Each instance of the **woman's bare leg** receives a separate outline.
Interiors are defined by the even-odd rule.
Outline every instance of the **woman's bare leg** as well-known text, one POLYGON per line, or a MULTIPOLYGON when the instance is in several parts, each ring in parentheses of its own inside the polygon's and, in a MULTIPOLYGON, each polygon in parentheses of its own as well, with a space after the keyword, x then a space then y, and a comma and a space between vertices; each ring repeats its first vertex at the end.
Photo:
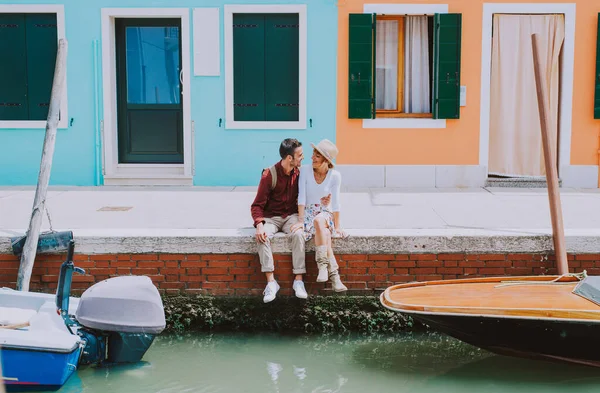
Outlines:
POLYGON ((314 220, 315 234, 315 246, 326 246, 331 243, 331 235, 329 230, 329 226, 325 218, 321 216, 317 216, 314 220))

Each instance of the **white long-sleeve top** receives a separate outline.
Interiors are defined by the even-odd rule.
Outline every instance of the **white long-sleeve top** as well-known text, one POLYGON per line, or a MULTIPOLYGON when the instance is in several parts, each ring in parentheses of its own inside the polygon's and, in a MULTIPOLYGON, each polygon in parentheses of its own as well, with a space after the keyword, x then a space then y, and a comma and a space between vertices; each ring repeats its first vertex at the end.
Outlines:
POLYGON ((300 168, 299 187, 298 204, 304 206, 321 203, 320 199, 330 194, 331 194, 331 198, 330 207, 332 212, 339 212, 341 207, 340 202, 341 175, 337 170, 329 169, 324 181, 320 184, 317 183, 314 177, 312 165, 304 165, 300 168))

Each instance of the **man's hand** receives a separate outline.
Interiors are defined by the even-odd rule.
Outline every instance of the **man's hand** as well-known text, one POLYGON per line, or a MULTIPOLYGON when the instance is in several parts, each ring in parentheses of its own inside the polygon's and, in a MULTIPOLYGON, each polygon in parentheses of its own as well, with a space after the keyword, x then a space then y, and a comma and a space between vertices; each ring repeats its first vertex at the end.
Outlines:
POLYGON ((331 200, 331 194, 329 194, 326 196, 321 198, 321 204, 325 206, 328 206, 330 204, 331 200))
POLYGON ((264 225, 261 221, 256 227, 256 232, 255 237, 257 242, 261 243, 265 243, 267 241, 268 237, 264 229, 264 225))

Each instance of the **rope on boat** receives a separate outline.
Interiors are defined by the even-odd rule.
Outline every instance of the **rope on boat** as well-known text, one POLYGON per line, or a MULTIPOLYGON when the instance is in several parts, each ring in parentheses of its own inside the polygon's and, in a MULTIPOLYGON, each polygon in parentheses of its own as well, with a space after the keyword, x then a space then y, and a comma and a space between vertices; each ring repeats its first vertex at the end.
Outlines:
POLYGON ((495 288, 507 286, 518 285, 567 285, 572 284, 572 281, 561 282, 564 278, 575 278, 580 281, 584 279, 588 276, 585 269, 582 273, 568 273, 560 276, 553 280, 549 281, 500 281, 503 283, 495 286, 495 288))
POLYGON ((25 322, 23 323, 7 325, 0 325, 0 329, 9 329, 13 330, 23 328, 30 326, 30 324, 29 322, 25 322))

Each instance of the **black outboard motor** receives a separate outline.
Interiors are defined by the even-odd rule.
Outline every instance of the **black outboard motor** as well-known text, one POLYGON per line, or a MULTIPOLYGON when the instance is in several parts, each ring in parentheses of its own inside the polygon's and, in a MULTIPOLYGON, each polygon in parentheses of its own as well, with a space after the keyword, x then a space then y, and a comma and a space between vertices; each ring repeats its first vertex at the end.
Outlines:
POLYGON ((71 240, 67 260, 61 267, 57 296, 57 308, 68 327, 77 327, 77 334, 85 340, 86 344, 79 364, 130 363, 140 361, 153 342, 155 337, 163 331, 166 325, 163 304, 159 292, 150 279, 145 276, 123 276, 111 278, 97 283, 89 288, 82 294, 73 320, 68 313, 72 271, 84 273, 83 269, 74 266, 72 260, 74 244, 71 240))

